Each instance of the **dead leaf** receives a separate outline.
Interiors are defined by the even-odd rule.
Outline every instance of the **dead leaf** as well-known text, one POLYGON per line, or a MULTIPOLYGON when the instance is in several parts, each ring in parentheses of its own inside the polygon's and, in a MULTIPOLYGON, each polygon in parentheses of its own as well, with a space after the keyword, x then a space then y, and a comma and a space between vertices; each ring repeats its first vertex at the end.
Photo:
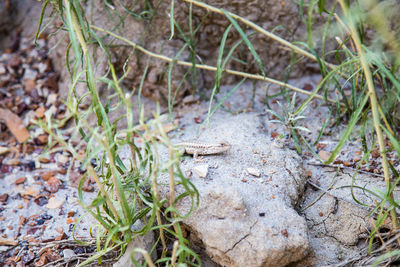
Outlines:
POLYGON ((23 122, 17 115, 13 113, 9 110, 0 108, 0 120, 6 121, 5 122, 7 126, 7 127, 13 135, 17 140, 18 142, 22 143, 27 140, 30 136, 30 135, 23 122))

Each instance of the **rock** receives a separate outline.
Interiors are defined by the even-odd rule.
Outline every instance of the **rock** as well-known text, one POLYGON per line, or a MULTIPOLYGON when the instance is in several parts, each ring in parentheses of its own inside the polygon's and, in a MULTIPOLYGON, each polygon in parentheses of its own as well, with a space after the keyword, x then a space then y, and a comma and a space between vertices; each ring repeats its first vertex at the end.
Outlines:
POLYGON ((26 180, 28 178, 24 177, 19 177, 21 178, 18 178, 15 182, 16 185, 23 184, 26 180))
POLYGON ((4 120, 6 124, 11 133, 12 133, 17 140, 18 142, 22 143, 27 140, 30 136, 29 132, 28 131, 25 127, 22 120, 15 114, 9 110, 0 108, 0 120, 4 120))
POLYGON ((46 181, 50 179, 52 177, 56 175, 56 171, 42 171, 44 172, 40 172, 40 174, 39 174, 42 179, 42 180, 46 181))
POLYGON ((199 101, 199 97, 198 97, 194 95, 189 95, 185 97, 184 97, 182 101, 183 103, 183 104, 187 105, 192 104, 198 101, 199 101))
POLYGON ((48 205, 47 203, 46 208, 51 209, 57 209, 59 208, 64 204, 65 200, 63 199, 59 199, 55 197, 51 197, 49 200, 48 205))
POLYGON ((29 187, 23 192, 23 195, 29 195, 27 196, 37 197, 40 193, 40 187, 35 185, 33 185, 29 187))
POLYGON ((208 172, 209 165, 207 164, 200 164, 202 165, 195 166, 193 169, 194 172, 198 175, 200 176, 198 177, 205 178, 207 176, 208 172))
POLYGON ((69 258, 76 256, 75 252, 73 250, 69 249, 65 249, 64 248, 63 253, 64 258, 68 259, 69 258))
POLYGON ((9 148, 0 146, 0 155, 2 155, 8 153, 10 151, 9 148))
MULTIPOLYGON (((126 250, 124 254, 117 262, 113 264, 113 267, 135 267, 130 258, 130 257, 132 253, 135 248, 140 248, 146 250, 149 254, 149 252, 154 244, 154 237, 153 232, 150 231, 144 236, 139 235, 134 238, 128 245, 126 250)), ((141 253, 136 252, 134 255, 135 260, 142 264, 145 262, 143 257, 141 253)), ((136 231, 140 229, 145 225, 139 221, 137 221, 134 225, 134 227, 136 231)))
POLYGON ((2 75, 6 74, 7 71, 4 64, 1 63, 0 66, 0 75, 2 75))
POLYGON ((2 194, 0 196, 0 202, 7 202, 9 195, 6 193, 2 194))
POLYGON ((48 106, 56 104, 56 103, 58 96, 57 94, 53 93, 52 93, 48 95, 46 105, 48 106))
POLYGON ((57 154, 56 157, 56 161, 57 163, 66 164, 68 161, 69 163, 69 157, 62 154, 57 154))
POLYGON ((29 92, 28 93, 32 91, 34 88, 35 90, 36 84, 35 80, 31 79, 27 79, 23 81, 24 87, 25 87, 25 91, 29 92))
POLYGON ((259 177, 261 176, 261 171, 258 169, 249 167, 249 168, 246 169, 246 170, 249 174, 254 176, 259 177))
MULTIPOLYGON (((275 147, 264 131, 260 131, 261 125, 260 118, 253 114, 242 114, 232 117, 224 113, 214 114, 209 127, 201 133, 202 137, 211 140, 218 140, 221 136, 232 145, 230 153, 205 158, 211 166, 219 166, 207 175, 207 180, 194 176, 189 179, 196 187, 199 192, 200 200, 198 209, 190 216, 182 221, 189 229, 191 238, 200 240, 210 258, 220 265, 225 266, 250 266, 254 267, 271 266, 285 266, 293 262, 299 261, 307 255, 309 248, 306 220, 297 214, 294 208, 299 202, 306 183, 306 178, 301 159, 295 151, 284 148, 275 147), (249 183, 242 183, 241 174, 249 165, 263 173, 269 173, 270 180, 258 179, 249 183)), ((186 199, 177 203, 177 207, 181 214, 185 214, 191 207, 190 201, 186 199)), ((185 160, 181 165, 182 171, 192 170, 195 163, 191 160, 185 160)), ((197 128, 193 126, 187 126, 185 132, 195 135, 197 128)), ((167 187, 161 187, 159 195, 167 197, 169 193, 167 187)), ((176 186, 176 194, 182 193, 182 187, 176 186)), ((168 176, 161 178, 160 183, 167 182, 168 176)), ((168 158, 168 152, 166 148, 163 157, 168 158)))
POLYGON ((322 150, 318 152, 318 154, 323 161, 326 161, 330 158, 331 154, 332 153, 322 150))
POLYGON ((56 193, 58 191, 61 184, 60 180, 54 177, 50 177, 46 182, 44 186, 46 191, 50 192, 51 193, 56 193))
POLYGON ((45 111, 46 111, 44 106, 40 106, 39 108, 35 110, 36 114, 37 117, 39 118, 43 118, 44 116, 45 111))

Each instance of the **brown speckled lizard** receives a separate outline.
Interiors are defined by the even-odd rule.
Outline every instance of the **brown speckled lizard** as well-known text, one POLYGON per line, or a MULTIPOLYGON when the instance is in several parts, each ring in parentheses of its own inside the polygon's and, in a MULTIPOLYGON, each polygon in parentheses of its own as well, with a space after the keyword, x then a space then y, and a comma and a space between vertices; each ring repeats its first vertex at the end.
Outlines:
POLYGON ((210 155, 222 153, 227 151, 231 148, 230 144, 226 142, 212 143, 208 143, 188 142, 182 142, 175 144, 175 146, 179 146, 184 148, 184 152, 188 154, 192 154, 194 158, 196 158, 200 155, 210 155))

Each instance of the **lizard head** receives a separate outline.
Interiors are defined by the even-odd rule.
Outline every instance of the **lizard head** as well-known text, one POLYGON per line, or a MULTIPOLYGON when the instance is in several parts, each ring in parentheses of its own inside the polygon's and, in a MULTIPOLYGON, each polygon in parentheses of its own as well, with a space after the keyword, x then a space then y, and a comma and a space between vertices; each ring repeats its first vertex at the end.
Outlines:
POLYGON ((231 147, 231 146, 228 142, 224 141, 223 141, 219 143, 219 146, 225 148, 227 149, 225 150, 229 150, 231 147))

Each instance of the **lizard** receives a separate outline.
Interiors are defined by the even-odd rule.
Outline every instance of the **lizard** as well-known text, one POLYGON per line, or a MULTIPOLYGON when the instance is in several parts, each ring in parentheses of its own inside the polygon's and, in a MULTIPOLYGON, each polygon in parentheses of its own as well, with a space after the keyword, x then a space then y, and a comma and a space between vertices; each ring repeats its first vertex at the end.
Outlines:
POLYGON ((194 158, 198 158, 199 155, 210 155, 222 153, 227 151, 231 148, 230 144, 226 142, 212 143, 188 142, 181 142, 174 145, 177 146, 182 147, 184 148, 184 152, 188 154, 192 154, 194 158))

